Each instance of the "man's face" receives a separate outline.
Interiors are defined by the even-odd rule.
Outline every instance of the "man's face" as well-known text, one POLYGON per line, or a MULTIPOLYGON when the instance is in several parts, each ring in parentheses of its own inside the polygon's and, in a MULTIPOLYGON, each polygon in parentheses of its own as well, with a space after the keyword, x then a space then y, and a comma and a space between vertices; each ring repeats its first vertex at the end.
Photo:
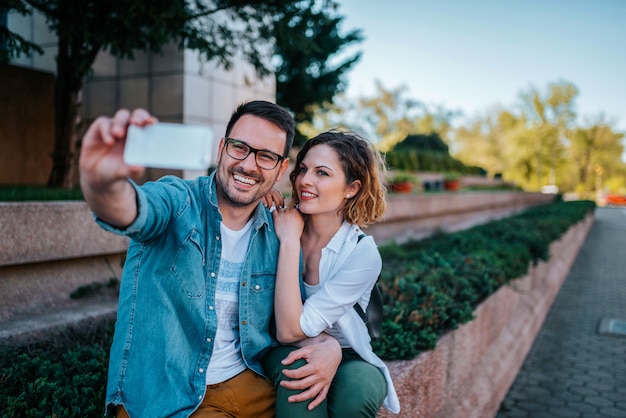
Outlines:
MULTIPOLYGON (((218 195, 221 203, 234 207, 243 207, 257 204, 261 198, 269 192, 277 181, 279 181, 288 166, 287 158, 277 164, 275 168, 270 170, 261 168, 257 165, 254 152, 250 153, 244 160, 238 160, 229 156, 226 150, 226 139, 222 137, 219 147, 219 156, 216 177, 218 195)), ((286 139, 286 133, 269 121, 252 115, 243 115, 231 129, 230 138, 241 141, 255 149, 270 151, 279 155, 283 155, 286 139)))

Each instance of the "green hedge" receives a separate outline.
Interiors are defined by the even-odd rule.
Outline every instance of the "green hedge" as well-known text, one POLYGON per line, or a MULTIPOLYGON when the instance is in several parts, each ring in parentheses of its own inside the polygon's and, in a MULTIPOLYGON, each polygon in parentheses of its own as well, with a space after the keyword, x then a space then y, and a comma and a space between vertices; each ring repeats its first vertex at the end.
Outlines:
POLYGON ((63 201, 84 200, 82 192, 79 188, 70 189, 56 188, 49 188, 45 186, 21 186, 0 186, 0 202, 4 201, 8 202, 25 201, 50 201, 59 200, 63 201))
POLYGON ((104 416, 104 401, 109 349, 113 337, 114 320, 98 322, 91 327, 70 328, 50 336, 48 340, 29 345, 5 346, 0 349, 0 417, 5 418, 73 417, 77 418, 100 417, 104 416))
MULTIPOLYGON (((526 274, 531 264, 548 258, 550 244, 561 237, 572 225, 580 221, 595 208, 595 203, 588 201, 553 203, 536 207, 515 216, 451 234, 440 234, 424 240, 380 246, 384 267, 380 279, 385 305, 385 320, 383 324, 383 338, 374 345, 376 352, 385 359, 411 359, 421 351, 433 348, 443 333, 472 319, 473 311, 478 304, 501 286, 526 274)), ((0 417, 101 417, 103 412, 108 353, 113 331, 113 321, 106 321, 91 329, 67 330, 39 344, 25 347, 3 347, 0 351, 0 417)))
POLYGON ((549 259, 549 245, 558 239, 574 224, 580 221, 596 207, 593 201, 577 201, 573 202, 559 202, 535 207, 515 216, 481 225, 462 231, 450 234, 440 234, 424 240, 409 242, 401 245, 391 244, 380 247, 383 260, 383 270, 379 282, 383 295, 385 310, 385 319, 383 323, 383 338, 374 344, 375 351, 385 359, 411 359, 421 351, 432 349, 444 332, 454 329, 473 318, 473 310, 486 298, 503 285, 526 274, 531 263, 549 259))

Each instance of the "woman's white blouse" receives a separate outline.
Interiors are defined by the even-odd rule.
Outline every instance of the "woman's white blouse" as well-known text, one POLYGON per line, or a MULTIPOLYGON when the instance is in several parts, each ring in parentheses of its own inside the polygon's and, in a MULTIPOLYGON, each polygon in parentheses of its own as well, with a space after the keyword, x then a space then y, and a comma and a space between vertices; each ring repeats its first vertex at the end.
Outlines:
POLYGON ((365 324, 353 308, 354 304, 358 302, 365 311, 368 304, 371 290, 376 282, 382 267, 382 259, 373 238, 369 235, 359 240, 359 235, 363 234, 360 228, 345 222, 322 251, 319 268, 319 286, 312 294, 307 296, 300 319, 300 327, 307 336, 314 337, 329 328, 334 335, 341 334, 340 341, 346 343, 366 361, 382 370, 388 384, 388 393, 383 405, 390 411, 397 414, 400 410, 399 401, 388 369, 385 364, 372 350, 370 337, 365 324))

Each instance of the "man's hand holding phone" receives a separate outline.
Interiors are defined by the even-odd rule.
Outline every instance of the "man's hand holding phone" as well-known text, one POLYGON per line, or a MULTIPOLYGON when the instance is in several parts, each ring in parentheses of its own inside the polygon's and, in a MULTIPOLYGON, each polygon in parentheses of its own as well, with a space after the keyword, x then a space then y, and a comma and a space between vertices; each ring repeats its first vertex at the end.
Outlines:
POLYGON ((138 109, 132 112, 124 109, 116 112, 113 118, 99 117, 92 123, 82 140, 81 151, 79 162, 81 186, 89 186, 95 188, 106 188, 112 183, 129 178, 139 178, 143 173, 144 167, 133 167, 126 164, 123 158, 127 131, 130 124, 137 126, 145 126, 156 123, 157 119, 152 116, 146 111, 142 109, 138 109))
POLYGON ((196 125, 188 125, 168 123, 158 123, 144 126, 129 125, 124 154, 124 160, 128 165, 137 166, 190 170, 207 170, 211 164, 213 135, 212 131, 209 127, 196 125))
POLYGON ((125 163, 123 158, 128 127, 132 124, 136 126, 146 126, 156 123, 157 119, 149 114, 146 110, 138 109, 131 112, 123 109, 116 112, 113 118, 103 117, 97 118, 90 126, 82 140, 81 151, 79 162, 80 176, 80 184, 86 201, 91 209, 98 217, 112 225, 121 227, 130 224, 135 218, 137 214, 136 197, 134 189, 129 182, 128 178, 137 179, 143 175, 145 168, 141 166, 131 166, 125 163))

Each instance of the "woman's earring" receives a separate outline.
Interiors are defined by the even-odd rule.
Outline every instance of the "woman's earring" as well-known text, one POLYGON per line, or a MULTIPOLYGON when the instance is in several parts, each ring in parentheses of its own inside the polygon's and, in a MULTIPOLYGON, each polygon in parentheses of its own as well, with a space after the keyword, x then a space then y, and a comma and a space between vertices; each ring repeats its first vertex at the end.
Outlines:
POLYGON ((350 198, 350 195, 348 194, 347 193, 346 198, 350 198))

